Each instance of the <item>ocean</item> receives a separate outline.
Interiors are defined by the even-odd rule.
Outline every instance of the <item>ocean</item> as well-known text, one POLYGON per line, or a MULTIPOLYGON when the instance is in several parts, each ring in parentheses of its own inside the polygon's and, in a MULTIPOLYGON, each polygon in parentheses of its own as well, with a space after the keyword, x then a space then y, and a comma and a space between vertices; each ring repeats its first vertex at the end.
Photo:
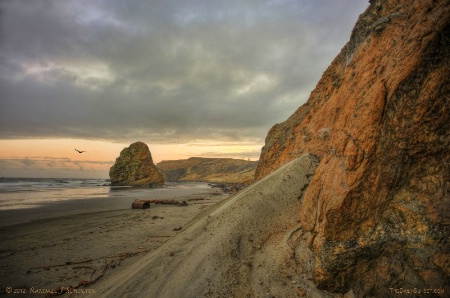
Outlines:
POLYGON ((0 210, 22 209, 40 207, 53 203, 61 201, 74 200, 80 200, 98 198, 107 198, 119 196, 134 197, 149 197, 162 198, 173 197, 185 193, 192 193, 204 189, 210 188, 207 183, 188 182, 186 183, 166 183, 164 187, 160 188, 142 188, 120 187, 110 186, 110 182, 106 179, 46 178, 0 178, 0 210))
POLYGON ((97 197, 107 197, 110 189, 108 181, 103 179, 79 179, 33 178, 0 178, 0 210, 4 210, 28 208, 38 207, 47 203, 52 202, 73 199, 79 199, 97 197))

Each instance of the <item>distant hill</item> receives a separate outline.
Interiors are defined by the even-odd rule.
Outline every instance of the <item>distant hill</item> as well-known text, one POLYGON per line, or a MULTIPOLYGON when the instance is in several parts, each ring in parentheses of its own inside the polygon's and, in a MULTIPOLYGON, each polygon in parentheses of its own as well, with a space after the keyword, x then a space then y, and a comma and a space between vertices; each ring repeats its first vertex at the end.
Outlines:
POLYGON ((221 158, 208 158, 192 157, 192 158, 181 160, 174 160, 162 161, 156 165, 160 172, 164 175, 165 181, 171 182, 186 181, 218 182, 227 183, 244 183, 253 182, 255 171, 258 161, 249 161, 241 159, 221 158))

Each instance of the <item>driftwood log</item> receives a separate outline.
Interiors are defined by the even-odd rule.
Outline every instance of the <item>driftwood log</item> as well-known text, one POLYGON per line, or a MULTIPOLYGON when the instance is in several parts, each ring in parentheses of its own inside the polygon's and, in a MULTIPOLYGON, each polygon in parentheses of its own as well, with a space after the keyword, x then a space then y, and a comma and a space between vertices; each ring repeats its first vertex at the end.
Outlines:
POLYGON ((146 209, 150 208, 150 203, 145 201, 139 200, 135 200, 132 204, 132 209, 146 209))
POLYGON ((132 209, 146 209, 150 208, 150 205, 151 203, 156 204, 167 204, 181 206, 186 206, 188 205, 186 201, 166 200, 152 199, 154 200, 142 200, 136 199, 132 204, 132 209))

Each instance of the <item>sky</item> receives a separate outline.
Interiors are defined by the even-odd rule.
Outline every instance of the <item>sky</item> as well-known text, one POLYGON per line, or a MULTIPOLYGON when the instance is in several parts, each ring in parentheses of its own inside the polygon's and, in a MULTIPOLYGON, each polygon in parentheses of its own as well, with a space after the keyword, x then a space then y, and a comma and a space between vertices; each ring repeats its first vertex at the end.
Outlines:
POLYGON ((227 157, 257 160, 269 129, 275 124, 283 121, 305 102, 326 68, 348 40, 357 18, 368 7, 368 1, 358 0, 179 0, 175 1, 165 0, 0 0, 0 177, 61 177, 108 178, 109 169, 122 149, 137 141, 145 142, 149 146, 154 162, 193 157, 227 157), (79 154, 74 148, 87 151, 79 154))

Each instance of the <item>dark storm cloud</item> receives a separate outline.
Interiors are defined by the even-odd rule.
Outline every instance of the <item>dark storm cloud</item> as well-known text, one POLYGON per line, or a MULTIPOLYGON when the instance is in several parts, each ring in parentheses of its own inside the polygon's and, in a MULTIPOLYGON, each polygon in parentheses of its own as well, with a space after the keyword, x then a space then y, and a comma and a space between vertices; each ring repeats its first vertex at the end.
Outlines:
POLYGON ((272 125, 285 119, 305 101, 325 68, 349 38, 351 29, 357 17, 367 5, 367 1, 288 1, 205 1, 69 1, 43 0, 23 1, 1 1, 0 84, 0 138, 53 137, 73 137, 125 141, 141 139, 170 143, 196 139, 235 140, 254 139, 262 140, 272 125))

